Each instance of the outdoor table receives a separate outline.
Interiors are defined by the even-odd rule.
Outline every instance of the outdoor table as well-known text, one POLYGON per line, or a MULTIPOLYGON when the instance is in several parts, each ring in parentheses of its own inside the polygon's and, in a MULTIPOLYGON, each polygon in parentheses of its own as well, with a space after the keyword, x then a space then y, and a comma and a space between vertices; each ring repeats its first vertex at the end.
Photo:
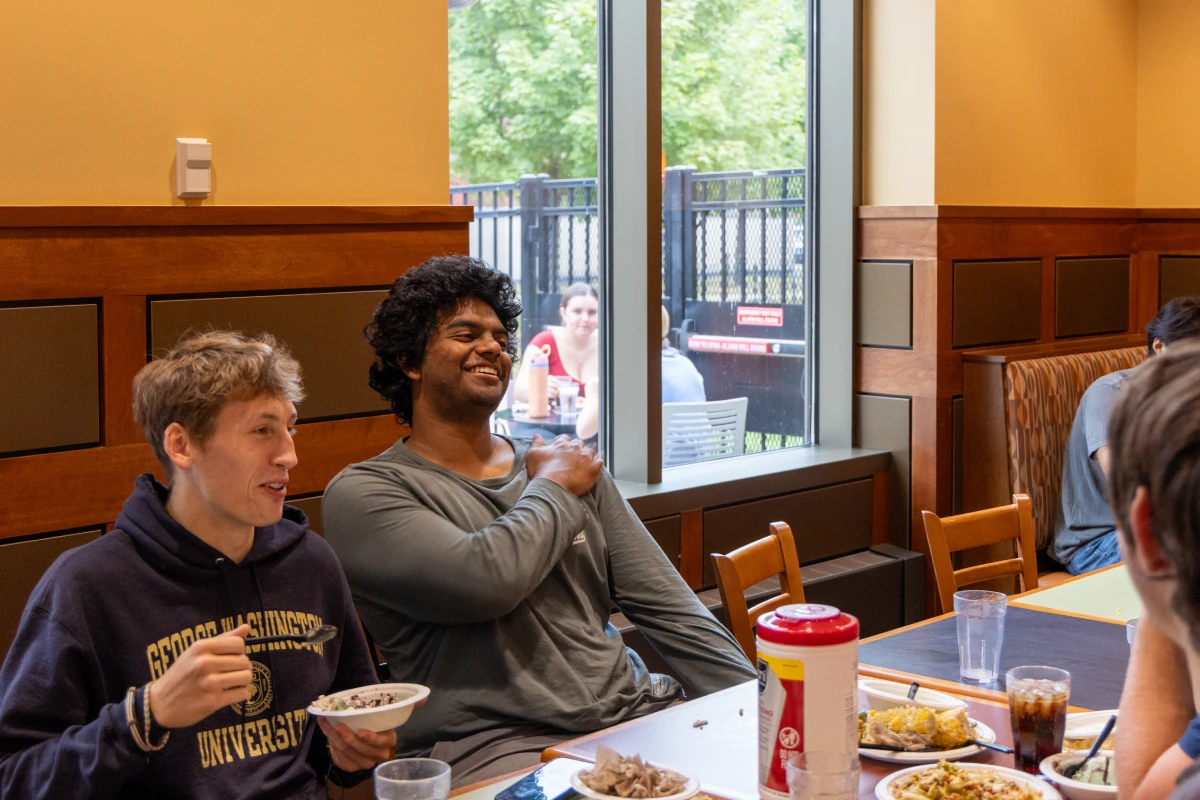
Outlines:
MULTIPOLYGON (((557 745, 544 752, 543 760, 564 757, 593 762, 598 745, 607 745, 623 755, 637 754, 657 765, 674 769, 700 781, 702 792, 729 800, 757 800, 758 691, 756 681, 750 681, 605 730, 557 745)), ((968 715, 993 728, 999 744, 1012 745, 1007 705, 968 698, 968 715)), ((875 786, 883 777, 905 766, 862 757, 859 798, 873 798, 875 786)), ((973 763, 1013 767, 1013 756, 987 750, 969 759, 973 763)), ((865 699, 860 695, 860 708, 866 708, 865 699)))
POLYGON ((495 412, 496 418, 507 421, 512 427, 512 434, 521 435, 521 427, 544 429, 556 435, 565 434, 574 437, 578 415, 563 415, 553 411, 548 417, 540 418, 530 417, 526 411, 515 412, 510 408, 495 412))
POLYGON ((1140 606, 1124 565, 1076 577, 1055 586, 1010 597, 1005 621, 999 680, 993 684, 964 684, 958 678, 957 627, 953 612, 864 640, 859 649, 859 674, 907 683, 915 679, 930 687, 954 694, 1004 702, 1003 673, 1013 666, 1035 664, 1061 667, 1072 674, 1071 709, 1105 710, 1118 708, 1130 652, 1125 626, 1126 614, 1139 615, 1140 606))

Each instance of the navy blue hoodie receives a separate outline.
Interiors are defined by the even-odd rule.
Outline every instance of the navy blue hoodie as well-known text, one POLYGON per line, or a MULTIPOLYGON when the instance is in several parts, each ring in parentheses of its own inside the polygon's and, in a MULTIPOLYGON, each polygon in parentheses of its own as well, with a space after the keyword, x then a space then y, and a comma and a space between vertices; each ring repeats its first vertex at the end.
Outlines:
MULTIPOLYGON (((236 565, 182 527, 165 511, 167 489, 143 474, 111 533, 61 556, 40 581, 26 606, 15 640, 0 671, 0 797, 41 798, 202 798, 324 798, 328 759, 325 739, 304 709, 320 695, 377 682, 341 567, 329 546, 308 528, 304 513, 287 505, 280 523, 257 529, 249 555, 236 565), (166 749, 146 755, 134 744, 123 707, 127 689, 160 676, 194 639, 232 630, 247 621, 254 636, 302 631, 316 624, 336 624, 339 636, 321 646, 287 643, 247 648, 255 677, 248 702, 221 709, 190 728, 172 730, 166 749)), ((340 776, 347 784, 369 773, 340 776)))

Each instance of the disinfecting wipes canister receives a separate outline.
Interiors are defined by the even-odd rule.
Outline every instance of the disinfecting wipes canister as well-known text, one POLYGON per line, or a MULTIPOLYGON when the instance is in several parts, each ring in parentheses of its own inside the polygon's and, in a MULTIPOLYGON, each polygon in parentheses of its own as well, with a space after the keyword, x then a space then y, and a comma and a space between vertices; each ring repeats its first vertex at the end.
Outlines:
POLYGON ((760 617, 757 626, 759 713, 759 793, 762 800, 789 800, 785 763, 794 755, 803 752, 857 752, 857 656, 859 620, 830 606, 807 604, 785 605, 760 617))

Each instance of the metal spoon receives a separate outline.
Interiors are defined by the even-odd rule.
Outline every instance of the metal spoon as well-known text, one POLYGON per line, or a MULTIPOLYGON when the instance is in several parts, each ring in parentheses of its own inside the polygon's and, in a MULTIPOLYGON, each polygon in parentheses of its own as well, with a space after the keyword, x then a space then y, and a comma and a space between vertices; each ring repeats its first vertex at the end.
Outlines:
POLYGON ((246 646, 266 644, 287 641, 291 641, 306 644, 321 644, 330 640, 338 634, 338 627, 331 625, 321 625, 309 629, 300 634, 284 634, 271 636, 251 637, 245 640, 246 646))
POLYGON ((1117 720, 1117 715, 1112 715, 1106 723, 1101 732, 1092 745, 1087 754, 1081 761, 1071 764, 1064 768, 1061 772, 1064 778, 1073 779, 1074 775, 1078 772, 1087 761, 1094 757, 1111 732, 1117 720))

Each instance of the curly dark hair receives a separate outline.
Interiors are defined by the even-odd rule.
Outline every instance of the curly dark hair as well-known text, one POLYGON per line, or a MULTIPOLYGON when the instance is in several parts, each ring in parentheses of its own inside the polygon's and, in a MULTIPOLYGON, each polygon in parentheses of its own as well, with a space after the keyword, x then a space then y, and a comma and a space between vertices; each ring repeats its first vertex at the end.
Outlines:
POLYGON ((437 329, 440 313, 468 299, 476 298, 488 304, 496 313, 509 335, 507 353, 515 362, 518 352, 517 334, 521 304, 511 279, 480 260, 464 255, 433 257, 407 272, 395 281, 387 297, 378 306, 364 332, 377 357, 369 370, 369 385, 389 403, 394 414, 402 423, 411 424, 413 406, 412 381, 403 370, 422 366, 430 339, 437 329))
POLYGON ((1157 338, 1165 345, 1170 345, 1178 341, 1200 338, 1200 296, 1182 296, 1173 299, 1162 306, 1155 316, 1145 327, 1149 355, 1154 356, 1153 342, 1157 338))

